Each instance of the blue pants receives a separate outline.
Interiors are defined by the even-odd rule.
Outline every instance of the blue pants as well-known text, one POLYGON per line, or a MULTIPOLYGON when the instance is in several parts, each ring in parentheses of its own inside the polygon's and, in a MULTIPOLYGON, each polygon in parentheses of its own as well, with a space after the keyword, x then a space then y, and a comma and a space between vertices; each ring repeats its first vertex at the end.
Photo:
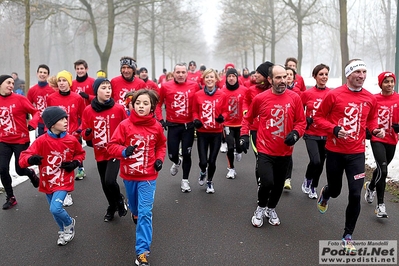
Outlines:
POLYGON ((67 191, 57 191, 51 194, 46 194, 47 200, 50 206, 50 211, 52 214, 60 229, 60 231, 64 231, 64 226, 68 226, 72 223, 72 219, 67 212, 63 207, 63 202, 67 194, 67 191))
POLYGON ((130 181, 124 180, 124 181, 129 208, 133 215, 137 215, 138 219, 136 227, 136 245, 135 247, 137 255, 141 254, 145 252, 150 252, 150 248, 152 240, 152 235, 153 231, 152 226, 152 212, 155 193, 156 187, 156 180, 148 181, 130 181))

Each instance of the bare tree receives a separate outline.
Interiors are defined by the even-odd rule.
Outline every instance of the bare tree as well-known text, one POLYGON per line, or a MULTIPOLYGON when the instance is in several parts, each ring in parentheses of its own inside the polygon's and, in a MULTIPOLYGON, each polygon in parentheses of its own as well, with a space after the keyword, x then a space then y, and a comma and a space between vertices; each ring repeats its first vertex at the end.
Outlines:
POLYGON ((341 70, 342 78, 342 83, 344 84, 346 80, 345 73, 345 65, 349 60, 348 36, 347 21, 347 1, 345 0, 339 0, 340 12, 340 38, 341 56, 341 60, 342 72, 341 70))

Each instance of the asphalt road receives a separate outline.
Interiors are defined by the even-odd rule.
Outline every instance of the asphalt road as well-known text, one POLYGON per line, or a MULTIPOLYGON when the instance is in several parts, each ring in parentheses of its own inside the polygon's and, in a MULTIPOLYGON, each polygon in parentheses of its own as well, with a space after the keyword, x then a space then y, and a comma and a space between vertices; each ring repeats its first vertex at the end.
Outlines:
MULTIPOLYGON (((257 188, 254 176, 254 156, 251 150, 236 166, 238 175, 234 181, 225 179, 227 163, 225 154, 219 154, 216 174, 214 180, 215 194, 205 194, 205 187, 200 187, 197 182, 199 172, 196 146, 193 151, 193 164, 190 177, 191 193, 182 193, 180 189, 181 172, 174 177, 169 174, 170 162, 167 158, 158 179, 153 218, 154 233, 151 254, 149 258, 151 265, 318 265, 319 240, 341 240, 344 224, 344 214, 347 202, 347 194, 346 181, 341 195, 336 199, 330 200, 328 212, 320 214, 316 207, 316 200, 310 200, 300 189, 308 159, 303 139, 296 144, 294 155, 293 190, 284 191, 276 210, 281 222, 281 226, 272 226, 265 222, 262 228, 254 228, 251 223, 251 218, 256 207, 257 188)), ((135 227, 129 215, 121 218, 117 217, 110 223, 103 222, 107 204, 101 188, 92 150, 86 146, 87 156, 85 162, 85 167, 88 177, 76 183, 73 195, 74 204, 66 209, 76 220, 76 232, 75 239, 67 245, 61 247, 56 245, 58 227, 49 212, 45 195, 33 188, 29 181, 17 186, 15 192, 18 203, 12 210, 0 210, 0 265, 134 265, 135 253, 135 227)), ((374 205, 367 204, 362 197, 362 209, 354 235, 354 240, 399 240, 398 204, 391 201, 392 196, 387 195, 386 200, 388 219, 377 219, 374 213, 374 205)), ((323 185, 327 182, 324 173, 319 184, 323 185)), ((0 194, 0 202, 5 202, 5 194, 0 194)), ((119 178, 123 194, 124 190, 123 184, 119 178)))

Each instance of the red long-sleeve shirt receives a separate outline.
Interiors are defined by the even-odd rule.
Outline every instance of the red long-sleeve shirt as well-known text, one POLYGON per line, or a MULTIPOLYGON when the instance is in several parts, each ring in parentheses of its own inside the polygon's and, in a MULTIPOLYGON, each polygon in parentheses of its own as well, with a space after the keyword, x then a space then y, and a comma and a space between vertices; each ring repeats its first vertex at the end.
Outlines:
POLYGON ((124 98, 127 92, 133 91, 133 92, 140 89, 146 88, 146 85, 144 81, 139 78, 135 77, 132 82, 129 82, 124 79, 123 76, 117 76, 111 80, 112 93, 112 97, 115 101, 117 103, 123 106, 125 105, 125 103, 124 98))
POLYGON ((372 131, 378 128, 377 117, 377 102, 375 97, 364 88, 360 91, 351 91, 346 84, 328 92, 320 105, 314 117, 314 122, 316 126, 327 132, 327 138, 326 147, 329 151, 346 154, 350 154, 361 153, 365 151, 366 126, 372 131), (349 133, 346 138, 337 138, 333 133, 334 127, 339 126, 349 133))
POLYGON ((22 168, 25 168, 29 166, 28 159, 33 155, 38 155, 43 156, 42 163, 39 167, 40 176, 39 191, 49 194, 59 190, 70 191, 74 191, 74 172, 67 172, 63 169, 60 168, 62 162, 70 162, 75 160, 82 162, 85 158, 85 152, 76 138, 68 134, 63 137, 57 137, 51 136, 47 133, 37 138, 28 149, 22 152, 19 159, 19 163, 22 168))
POLYGON ((248 94, 248 88, 242 85, 241 85, 235 90, 230 90, 225 87, 221 90, 226 94, 228 112, 227 116, 223 125, 233 127, 240 127, 242 123, 243 115, 244 110, 248 110, 247 102, 245 98, 248 94))
POLYGON ((43 121, 41 117, 42 112, 44 111, 47 106, 47 99, 49 95, 54 94, 55 90, 47 84, 46 86, 42 87, 41 87, 37 84, 36 84, 29 89, 27 95, 28 100, 33 104, 40 113, 40 117, 39 122, 43 124, 43 121))
POLYGON ((87 79, 86 80, 82 82, 78 82, 77 80, 73 80, 71 88, 71 92, 72 91, 78 94, 81 92, 84 92, 89 95, 89 99, 84 99, 85 104, 86 106, 90 104, 90 102, 95 98, 93 86, 95 79, 91 77, 87 77, 87 79))
POLYGON ((249 125, 259 116, 259 126, 257 132, 257 136, 256 147, 258 152, 274 156, 288 156, 293 154, 293 146, 289 146, 284 143, 285 138, 292 130, 296 130, 301 137, 305 131, 306 121, 300 97, 294 92, 287 90, 281 94, 274 94, 271 89, 270 89, 254 97, 252 103, 244 119, 248 123, 243 123, 241 130, 241 135, 249 135, 249 125))

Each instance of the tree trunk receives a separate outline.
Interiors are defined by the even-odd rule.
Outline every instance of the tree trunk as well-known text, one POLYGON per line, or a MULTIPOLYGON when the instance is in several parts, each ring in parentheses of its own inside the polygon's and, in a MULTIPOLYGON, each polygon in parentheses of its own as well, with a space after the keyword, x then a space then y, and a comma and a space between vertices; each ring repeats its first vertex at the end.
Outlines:
POLYGON ((135 13, 134 28, 134 32, 133 49, 133 59, 134 57, 137 61, 138 42, 139 32, 139 23, 140 7, 141 6, 137 5, 133 8, 135 8, 135 13))
POLYGON ((345 0, 339 0, 340 12, 340 37, 341 57, 341 64, 342 68, 341 72, 342 76, 342 83, 344 84, 346 83, 345 70, 345 66, 346 64, 349 60, 348 37, 347 20, 347 1, 345 0))
POLYGON ((25 74, 25 81, 24 94, 26 95, 27 90, 30 88, 30 53, 29 49, 30 43, 30 30, 31 26, 30 7, 30 0, 24 0, 25 4, 25 29, 24 44, 24 48, 25 74))
POLYGON ((156 3, 152 2, 151 7, 151 32, 150 36, 151 40, 150 39, 151 47, 151 72, 152 80, 155 80, 155 69, 156 65, 155 56, 155 17, 155 4, 156 3))

